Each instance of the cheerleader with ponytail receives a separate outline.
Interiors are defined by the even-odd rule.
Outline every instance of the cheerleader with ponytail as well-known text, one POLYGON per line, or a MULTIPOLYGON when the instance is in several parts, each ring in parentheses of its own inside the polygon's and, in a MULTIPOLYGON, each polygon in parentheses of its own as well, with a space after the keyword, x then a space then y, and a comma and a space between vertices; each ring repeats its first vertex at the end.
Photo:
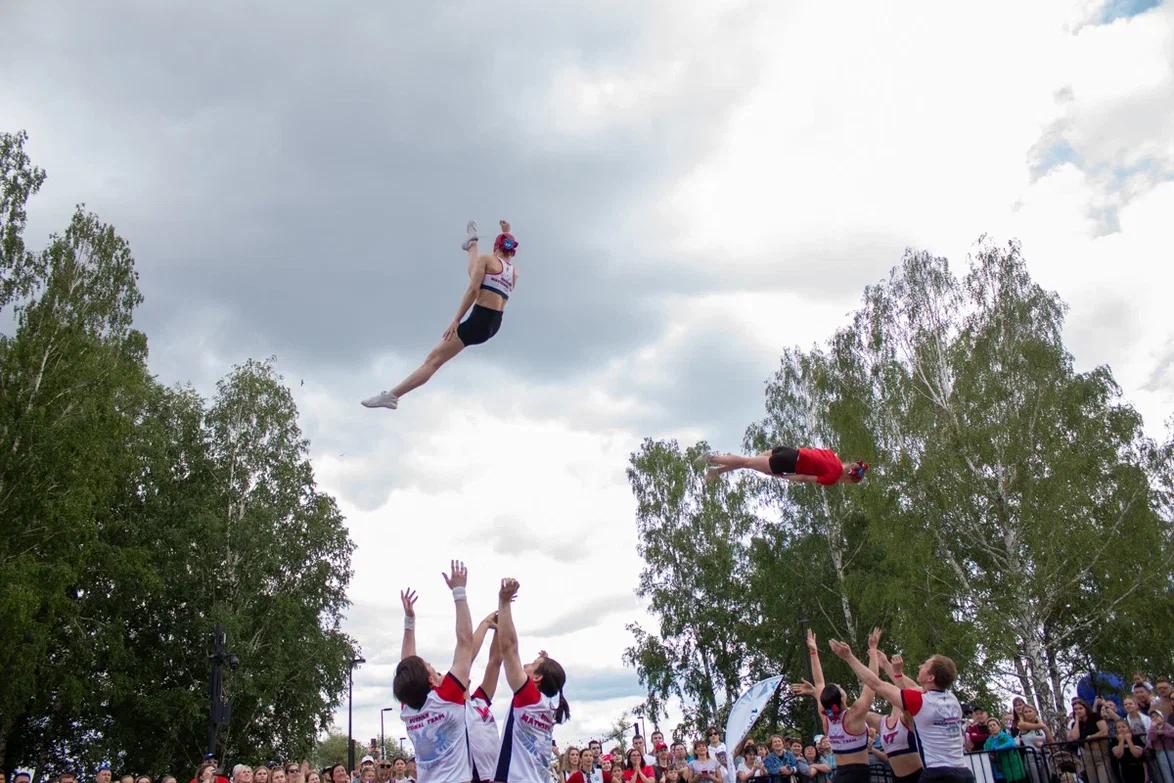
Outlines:
POLYGON ((563 694, 566 677, 563 667, 542 650, 532 663, 522 664, 519 653, 517 632, 512 617, 512 603, 520 586, 516 579, 502 579, 499 595, 497 639, 507 680, 514 695, 504 731, 494 780, 500 783, 548 783, 554 725, 566 721, 570 716, 569 706, 563 694))
MULTIPOLYGON (((795 694, 817 697, 819 703, 824 730, 835 756, 836 763, 833 780, 837 783, 869 783, 868 749, 869 745, 868 725, 879 725, 882 716, 868 711, 875 695, 871 688, 864 687, 859 697, 849 706, 847 695, 839 685, 824 682, 815 634, 809 630, 807 634, 807 644, 810 657, 814 684, 805 680, 791 689, 795 694)), ((881 633, 879 629, 873 629, 869 636, 870 666, 879 667, 876 652, 881 633)))

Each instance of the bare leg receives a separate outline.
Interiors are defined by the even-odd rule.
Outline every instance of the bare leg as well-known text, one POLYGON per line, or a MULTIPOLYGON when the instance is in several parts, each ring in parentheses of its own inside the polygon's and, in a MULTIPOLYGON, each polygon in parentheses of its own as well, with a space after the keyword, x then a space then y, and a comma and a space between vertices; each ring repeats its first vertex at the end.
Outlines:
POLYGON ((402 382, 391 390, 392 394, 399 397, 427 382, 438 369, 464 349, 464 345, 456 335, 438 344, 429 354, 422 365, 405 378, 402 382))
POLYGON ((468 257, 467 272, 469 276, 472 276, 474 267, 479 257, 479 250, 477 241, 475 240, 469 244, 468 251, 468 257))
POLYGON ((707 471, 706 478, 711 481, 723 474, 734 470, 745 469, 751 469, 772 476, 776 475, 770 469, 769 459, 772 453, 765 452, 756 456, 747 456, 731 454, 719 455, 709 455, 709 464, 717 466, 707 471))

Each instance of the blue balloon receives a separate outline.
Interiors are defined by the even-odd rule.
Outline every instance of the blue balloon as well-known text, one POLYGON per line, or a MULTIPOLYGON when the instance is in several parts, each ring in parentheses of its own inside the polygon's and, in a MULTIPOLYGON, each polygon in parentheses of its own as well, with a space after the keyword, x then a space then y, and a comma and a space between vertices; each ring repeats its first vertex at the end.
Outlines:
POLYGON ((1112 701, 1115 705, 1119 714, 1124 714, 1122 695, 1130 692, 1130 688, 1122 676, 1112 672, 1095 672, 1081 678, 1077 684, 1077 696, 1092 706, 1098 696, 1105 701, 1112 701))

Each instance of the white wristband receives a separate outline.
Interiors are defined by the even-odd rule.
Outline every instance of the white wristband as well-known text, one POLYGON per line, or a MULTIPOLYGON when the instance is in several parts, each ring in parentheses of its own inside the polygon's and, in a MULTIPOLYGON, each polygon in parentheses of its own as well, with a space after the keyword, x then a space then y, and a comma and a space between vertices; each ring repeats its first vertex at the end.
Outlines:
POLYGON ((452 594, 454 601, 465 601, 467 596, 466 592, 466 588, 462 586, 452 588, 452 594))
POLYGON ((404 630, 414 630, 415 626, 415 616, 404 616, 404 630))

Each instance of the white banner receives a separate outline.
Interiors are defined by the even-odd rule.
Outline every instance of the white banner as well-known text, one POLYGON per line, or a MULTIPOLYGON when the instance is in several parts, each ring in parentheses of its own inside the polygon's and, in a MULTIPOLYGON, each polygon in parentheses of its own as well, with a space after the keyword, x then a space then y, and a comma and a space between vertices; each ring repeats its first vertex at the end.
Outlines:
POLYGON ((726 728, 725 744, 728 751, 728 780, 733 783, 734 779, 735 756, 739 746, 749 733, 752 727, 758 719, 762 710, 779 688, 784 678, 779 675, 758 682, 748 688, 737 700, 731 709, 726 728))

